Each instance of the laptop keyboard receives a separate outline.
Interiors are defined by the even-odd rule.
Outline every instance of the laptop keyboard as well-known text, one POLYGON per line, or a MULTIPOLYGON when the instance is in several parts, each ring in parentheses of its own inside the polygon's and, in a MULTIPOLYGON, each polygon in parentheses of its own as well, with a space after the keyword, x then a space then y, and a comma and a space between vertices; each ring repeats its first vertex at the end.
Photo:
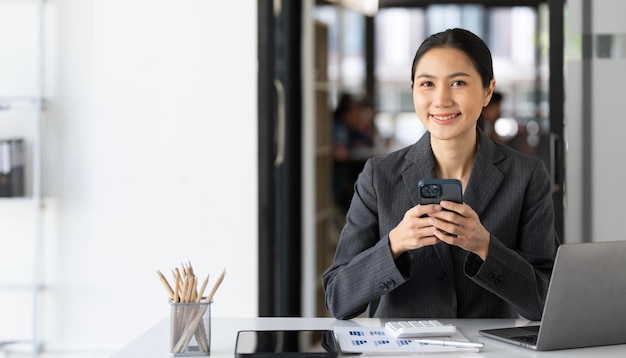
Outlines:
POLYGON ((528 335, 524 335, 511 337, 511 339, 526 343, 535 344, 536 344, 538 335, 534 334, 530 334, 528 335))

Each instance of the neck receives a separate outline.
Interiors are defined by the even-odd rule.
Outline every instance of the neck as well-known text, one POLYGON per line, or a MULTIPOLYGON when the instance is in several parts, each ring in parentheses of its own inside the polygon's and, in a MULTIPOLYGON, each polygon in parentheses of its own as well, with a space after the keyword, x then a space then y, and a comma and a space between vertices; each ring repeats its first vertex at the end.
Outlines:
POLYGON ((466 137, 453 140, 437 141, 431 143, 436 162, 435 168, 435 172, 438 178, 449 178, 461 180, 465 186, 469 178, 476 154, 478 146, 477 134, 475 133, 466 137))

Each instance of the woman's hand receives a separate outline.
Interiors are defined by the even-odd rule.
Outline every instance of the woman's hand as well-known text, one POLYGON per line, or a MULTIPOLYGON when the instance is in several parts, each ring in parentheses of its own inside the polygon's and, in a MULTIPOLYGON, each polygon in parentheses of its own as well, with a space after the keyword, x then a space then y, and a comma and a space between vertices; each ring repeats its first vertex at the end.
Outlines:
POLYGON ((473 209, 467 205, 443 200, 440 204, 424 205, 418 205, 408 210, 399 224, 389 234, 390 246, 394 259, 404 252, 422 247, 437 244, 440 240, 476 254, 484 260, 487 256, 490 239, 490 234, 481 223, 478 216, 473 209))
POLYGON ((458 246, 467 251, 474 253, 485 260, 487 256, 490 242, 490 233, 485 229, 476 213, 470 206, 449 201, 443 201, 438 205, 432 205, 434 208, 427 219, 429 224, 433 226, 433 234, 440 240, 452 245, 458 246))
POLYGON ((435 235, 435 229, 427 216, 436 212, 435 205, 417 205, 407 211, 402 220, 395 228, 390 231, 389 236, 390 247, 395 260, 403 252, 435 244, 440 241, 435 235))

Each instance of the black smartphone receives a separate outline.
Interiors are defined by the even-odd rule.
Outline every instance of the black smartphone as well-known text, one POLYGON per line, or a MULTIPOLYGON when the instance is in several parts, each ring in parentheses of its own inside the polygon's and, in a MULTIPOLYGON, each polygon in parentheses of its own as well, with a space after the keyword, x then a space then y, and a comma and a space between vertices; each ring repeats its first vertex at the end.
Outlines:
POLYGON ((426 204, 437 204, 442 200, 451 201, 459 203, 463 203, 462 188, 462 184, 460 180, 454 179, 426 179, 418 181, 419 197, 419 204, 423 205, 426 204))
POLYGON ((243 330, 238 332, 237 336, 235 352, 235 357, 241 358, 260 357, 285 357, 334 358, 338 356, 338 349, 333 330, 243 330))
MULTIPOLYGON (((460 180, 454 179, 426 179, 418 181, 419 197, 419 204, 423 205, 426 204, 436 204, 443 200, 451 201, 459 203, 463 203, 462 188, 462 184, 460 180)), ((446 233, 447 235, 456 237, 456 234, 446 233)), ((425 213, 422 217, 428 216, 425 213)))

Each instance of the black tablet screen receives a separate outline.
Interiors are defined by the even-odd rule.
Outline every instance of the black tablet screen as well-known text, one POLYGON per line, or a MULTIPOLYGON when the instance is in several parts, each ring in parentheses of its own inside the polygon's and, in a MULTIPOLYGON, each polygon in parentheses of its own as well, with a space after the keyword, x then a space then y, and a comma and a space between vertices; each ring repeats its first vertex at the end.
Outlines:
POLYGON ((248 330, 238 332, 235 352, 235 356, 243 358, 258 357, 300 357, 323 358, 332 358, 337 357, 338 353, 337 345, 335 341, 333 330, 248 330))

